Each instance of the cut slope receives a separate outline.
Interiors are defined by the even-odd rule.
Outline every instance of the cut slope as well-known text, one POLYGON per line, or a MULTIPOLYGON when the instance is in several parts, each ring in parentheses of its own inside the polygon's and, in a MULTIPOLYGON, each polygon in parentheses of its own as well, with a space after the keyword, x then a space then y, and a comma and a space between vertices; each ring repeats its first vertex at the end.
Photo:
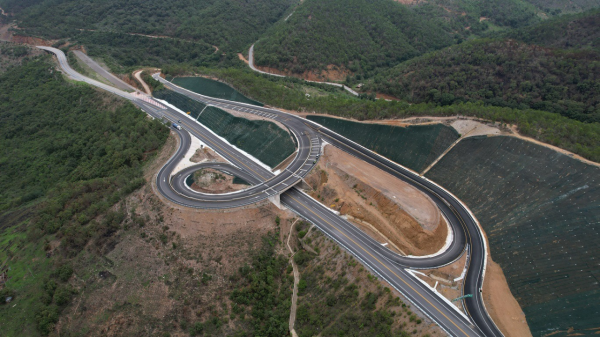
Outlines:
POLYGON ((189 112, 191 116, 233 145, 255 157, 267 165, 273 168, 292 154, 295 150, 295 146, 290 134, 273 123, 259 120, 250 120, 234 116, 220 109, 210 106, 208 107, 204 104, 169 90, 159 90, 154 92, 154 96, 164 100, 184 111, 189 112))
POLYGON ((262 104, 246 97, 234 89, 224 83, 203 77, 177 77, 172 80, 172 83, 189 90, 200 94, 212 97, 230 100, 245 103, 254 104, 262 107, 262 104))
POLYGON ((597 328, 600 309, 600 291, 598 287, 599 272, 597 259, 600 254, 600 234, 598 226, 600 219, 600 168, 586 164, 550 149, 512 137, 466 138, 453 148, 426 176, 444 186, 467 204, 475 214, 487 234, 493 259, 502 267, 512 292, 524 311, 534 336, 539 336, 557 330, 566 330, 573 327, 577 333, 592 328, 597 328))
POLYGON ((440 124, 404 127, 375 124, 365 124, 341 119, 319 116, 312 116, 308 115, 307 119, 314 121, 338 133, 375 152, 415 171, 420 172, 430 164, 454 142, 459 136, 457 132, 450 127, 440 124))

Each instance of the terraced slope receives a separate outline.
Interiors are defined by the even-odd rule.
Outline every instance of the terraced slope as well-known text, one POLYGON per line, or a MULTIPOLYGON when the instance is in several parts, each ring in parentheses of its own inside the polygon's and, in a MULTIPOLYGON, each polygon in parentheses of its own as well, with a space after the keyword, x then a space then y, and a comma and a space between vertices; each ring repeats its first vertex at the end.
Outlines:
POLYGON ((524 311, 533 335, 539 337, 560 329, 558 336, 567 336, 566 330, 572 327, 574 332, 592 336, 600 325, 600 299, 598 258, 600 250, 600 168, 579 161, 545 147, 511 137, 466 138, 459 143, 427 173, 427 177, 443 185, 467 204, 475 214, 486 232, 489 240, 492 257, 502 267, 512 292, 524 311))

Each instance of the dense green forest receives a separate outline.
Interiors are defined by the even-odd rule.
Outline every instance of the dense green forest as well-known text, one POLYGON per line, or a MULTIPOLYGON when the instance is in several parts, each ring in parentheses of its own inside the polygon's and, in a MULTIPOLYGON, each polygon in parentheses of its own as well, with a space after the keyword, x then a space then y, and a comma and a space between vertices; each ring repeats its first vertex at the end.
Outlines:
POLYGON ((411 60, 376 78, 365 86, 365 90, 389 94, 409 102, 432 102, 442 105, 448 105, 460 102, 483 102, 490 105, 524 109, 536 109, 559 113, 565 116, 585 122, 600 122, 600 53, 592 51, 564 51, 550 50, 510 40, 491 40, 483 39, 461 44, 411 60))
POLYGON ((534 5, 545 12, 552 12, 556 14, 565 13, 574 13, 583 11, 598 7, 598 2, 595 0, 572 0, 568 1, 560 0, 524 0, 527 2, 534 5))
POLYGON ((455 42, 453 36, 445 30, 443 22, 429 21, 425 20, 407 7, 389 0, 379 0, 368 2, 361 0, 332 0, 328 1, 306 0, 300 5, 289 19, 278 23, 256 45, 256 65, 288 69, 294 73, 302 73, 308 70, 319 70, 330 64, 344 67, 353 72, 370 72, 382 67, 389 67, 427 51, 442 48, 455 42))
POLYGON ((228 50, 239 50, 254 41, 272 24, 278 20, 295 1, 291 0, 220 0, 169 0, 165 1, 145 0, 122 1, 118 0, 94 0, 90 1, 72 0, 63 1, 41 0, 1 0, 0 7, 15 13, 21 28, 25 28, 24 33, 47 38, 57 39, 71 37, 81 29, 168 36, 201 41, 228 50))
POLYGON ((379 69, 389 68, 401 62, 426 52, 442 48, 488 31, 493 27, 519 27, 539 21, 534 6, 519 0, 494 0, 488 1, 458 0, 434 0, 407 6, 391 0, 366 1, 362 0, 333 0, 327 1, 305 0, 287 21, 281 21, 267 31, 256 45, 256 65, 268 66, 298 74, 308 70, 322 70, 328 65, 333 64, 360 76, 372 77, 379 69))
POLYGON ((9 305, 0 305, 2 331, 8 335, 45 335, 53 330, 61 312, 68 304, 75 292, 67 282, 74 271, 69 262, 71 257, 75 256, 92 240, 101 246, 112 238, 113 233, 121 226, 125 214, 112 207, 134 190, 145 184, 141 168, 165 141, 169 130, 159 122, 148 119, 144 113, 129 103, 86 86, 67 83, 45 56, 24 62, 22 66, 13 67, 0 76, 0 184, 0 259, 3 263, 10 262, 12 282, 7 282, 1 292, 2 304, 7 296, 19 299, 19 310, 11 310, 9 305), (56 257, 49 258, 48 252, 52 239, 61 242, 56 257))
POLYGON ((419 12, 425 14, 428 19, 437 16, 444 17, 445 21, 453 23, 453 28, 462 31, 462 34, 467 36, 474 35, 497 29, 522 27, 536 22, 540 20, 536 15, 538 11, 528 1, 518 0, 492 0, 488 1, 466 0, 433 0, 425 2, 414 2, 413 7, 419 12))
POLYGON ((583 13, 578 14, 566 15, 551 19, 538 24, 503 33, 502 36, 519 40, 528 43, 552 48, 575 49, 591 49, 600 50, 600 10, 596 9, 583 13))

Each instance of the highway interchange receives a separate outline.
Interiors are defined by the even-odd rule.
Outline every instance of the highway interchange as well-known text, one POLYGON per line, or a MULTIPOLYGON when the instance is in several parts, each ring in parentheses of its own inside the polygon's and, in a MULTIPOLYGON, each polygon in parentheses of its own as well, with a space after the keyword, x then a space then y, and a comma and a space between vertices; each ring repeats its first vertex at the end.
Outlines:
POLYGON ((425 178, 313 122, 278 110, 204 96, 176 86, 157 75, 153 76, 168 88, 208 105, 256 114, 276 120, 287 127, 296 139, 298 150, 292 162, 280 173, 276 175, 179 110, 151 101, 150 97, 144 99, 88 78, 74 71, 69 65, 63 52, 55 48, 39 47, 55 54, 63 71, 75 80, 86 82, 127 99, 154 117, 174 121, 181 121, 182 130, 172 129, 180 137, 180 146, 177 151, 161 169, 157 175, 156 182, 159 192, 171 201, 184 206, 199 208, 227 208, 248 205, 279 195, 281 203, 300 216, 314 224, 402 294, 451 336, 503 336, 485 310, 481 291, 483 280, 487 249, 482 231, 471 212, 452 194, 425 178), (308 174, 317 161, 323 140, 408 183, 425 193, 437 204, 452 228, 453 241, 447 249, 439 255, 421 258, 404 257, 392 252, 335 213, 294 186, 300 179, 308 174), (467 270, 464 281, 463 292, 474 296, 463 300, 467 316, 462 315, 448 302, 410 274, 406 269, 434 268, 451 263, 462 256, 468 250, 467 270), (185 186, 185 178, 194 171, 206 166, 232 173, 254 185, 250 188, 232 193, 211 195, 193 191, 185 186), (187 168, 180 172, 172 172, 191 146, 191 136, 195 136, 231 163, 206 163, 187 168))

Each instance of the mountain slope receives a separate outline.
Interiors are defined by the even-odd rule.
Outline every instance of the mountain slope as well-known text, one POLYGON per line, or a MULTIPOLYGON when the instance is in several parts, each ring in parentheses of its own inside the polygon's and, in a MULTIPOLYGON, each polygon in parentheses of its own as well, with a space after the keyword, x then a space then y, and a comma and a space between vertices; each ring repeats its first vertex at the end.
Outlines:
POLYGON ((348 69, 353 72, 369 72, 381 67, 389 67, 427 51, 442 48, 455 42, 453 36, 442 28, 443 22, 434 23, 423 19, 407 7, 389 0, 366 1, 362 0, 331 0, 327 1, 307 0, 301 4, 287 21, 280 22, 270 30, 256 45, 256 65, 289 70, 294 73, 301 73, 308 70, 321 70, 331 64, 348 69))
POLYGON ((188 0, 132 0, 128 1, 110 0, 92 0, 88 1, 78 0, 55 1, 49 0, 26 1, 5 0, 0 2, 0 6, 10 12, 15 12, 19 27, 24 28, 26 33, 49 38, 65 38, 71 36, 80 29, 108 31, 154 35, 164 35, 189 39, 201 40, 224 49, 228 48, 237 50, 256 40, 261 33, 280 18, 293 2, 292 0, 202 0, 198 1, 188 0))
POLYGON ((300 4, 287 20, 281 21, 268 30, 256 45, 255 61, 258 66, 269 67, 293 74, 301 74, 307 71, 321 72, 334 65, 346 73, 350 72, 365 77, 370 77, 382 69, 387 69, 416 56, 454 44, 472 36, 477 36, 495 27, 518 27, 539 21, 534 7, 520 0, 494 0, 482 2, 470 0, 433 0, 415 3, 409 6, 390 0, 330 0, 326 1, 306 0, 300 4))
POLYGON ((534 44, 554 48, 561 48, 572 49, 576 48, 585 49, 593 49, 600 50, 600 10, 596 9, 583 13, 575 15, 567 15, 552 19, 533 26, 523 28, 508 32, 504 35, 508 37, 520 40, 530 44, 534 44))
POLYGON ((592 51, 578 51, 568 52, 551 50, 510 40, 498 40, 482 39, 455 46, 423 56, 405 63, 365 86, 365 89, 388 94, 412 102, 433 102, 443 105, 468 101, 474 102, 479 101, 492 105, 524 109, 530 108, 558 113, 577 120, 588 122, 600 122, 600 70, 599 53, 592 51))

